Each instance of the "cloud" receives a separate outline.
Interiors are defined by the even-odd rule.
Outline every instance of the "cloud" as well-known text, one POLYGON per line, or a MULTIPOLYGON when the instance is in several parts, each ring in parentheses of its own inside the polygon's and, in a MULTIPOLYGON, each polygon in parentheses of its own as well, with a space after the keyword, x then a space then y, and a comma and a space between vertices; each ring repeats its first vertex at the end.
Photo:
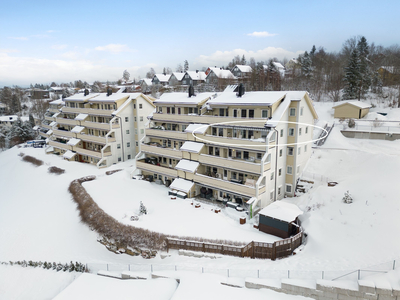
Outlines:
POLYGON ((255 51, 250 51, 242 49, 236 49, 229 51, 217 51, 209 55, 201 55, 195 59, 195 65, 198 67, 219 66, 226 65, 236 56, 242 57, 244 55, 248 62, 250 58, 254 58, 257 61, 267 61, 268 59, 276 57, 278 60, 282 60, 284 58, 291 58, 296 57, 300 54, 305 52, 303 51, 292 52, 282 48, 268 47, 263 49, 255 51))
POLYGON ((9 39, 22 40, 28 40, 28 38, 26 37, 8 37, 9 39))
POLYGON ((80 58, 81 56, 79 52, 73 51, 68 51, 70 52, 66 52, 61 55, 61 57, 68 59, 76 60, 80 58))
POLYGON ((60 31, 54 30, 47 30, 47 33, 55 33, 60 31))
POLYGON ((66 48, 68 46, 64 44, 55 44, 57 45, 52 45, 51 48, 55 50, 62 50, 66 48))
POLYGON ((270 33, 266 31, 260 32, 256 32, 255 30, 255 32, 247 34, 248 36, 261 37, 270 37, 278 35, 276 34, 270 33))
POLYGON ((15 53, 20 52, 19 50, 15 49, 10 49, 0 48, 0 53, 15 53))
POLYGON ((109 44, 105 46, 99 46, 95 48, 95 50, 100 51, 105 51, 113 53, 127 52, 131 52, 131 51, 127 45, 115 44, 109 44))
POLYGON ((50 36, 45 34, 39 34, 35 35, 31 35, 31 37, 42 39, 47 38, 51 37, 50 36))

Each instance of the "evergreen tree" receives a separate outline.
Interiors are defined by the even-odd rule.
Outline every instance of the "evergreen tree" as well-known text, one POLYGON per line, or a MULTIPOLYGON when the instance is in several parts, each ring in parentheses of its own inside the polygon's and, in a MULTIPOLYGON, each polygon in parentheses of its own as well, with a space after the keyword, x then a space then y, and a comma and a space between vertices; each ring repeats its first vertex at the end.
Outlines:
POLYGON ((124 80, 127 81, 128 81, 130 77, 130 73, 126 70, 124 70, 123 75, 124 80))
POLYGON ((32 114, 29 114, 29 122, 32 128, 33 127, 35 126, 35 122, 34 118, 32 114))
POLYGON ((184 63, 184 72, 188 71, 189 69, 189 64, 187 60, 185 60, 184 63))
POLYGON ((344 196, 342 200, 344 203, 349 204, 353 202, 353 200, 349 193, 349 191, 347 191, 344 196))
POLYGON ((363 35, 358 42, 357 44, 357 48, 359 55, 359 65, 360 79, 358 91, 358 100, 359 100, 366 94, 369 89, 371 85, 372 79, 372 73, 370 69, 368 57, 369 53, 369 47, 366 39, 363 35))
POLYGON ((143 214, 147 214, 147 210, 143 203, 142 202, 141 200, 140 202, 140 210, 139 214, 141 215, 143 214))
POLYGON ((246 60, 244 55, 243 55, 240 62, 241 65, 246 65, 246 60))
POLYGON ((303 76, 307 79, 310 79, 312 76, 312 59, 306 50, 301 60, 301 68, 303 76))
POLYGON ((358 95, 361 80, 360 65, 360 61, 359 54, 357 49, 353 49, 350 56, 347 66, 345 68, 345 72, 344 81, 345 85, 342 98, 345 100, 348 99, 356 99, 358 95))

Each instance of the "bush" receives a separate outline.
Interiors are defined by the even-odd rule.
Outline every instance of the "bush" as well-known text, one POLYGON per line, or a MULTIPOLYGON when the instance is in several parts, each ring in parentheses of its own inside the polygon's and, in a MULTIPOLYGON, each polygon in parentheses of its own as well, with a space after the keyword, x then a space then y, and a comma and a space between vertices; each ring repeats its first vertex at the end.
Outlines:
POLYGON ((28 155, 26 155, 22 157, 22 161, 23 160, 27 162, 29 162, 37 166, 40 166, 44 164, 44 162, 33 157, 28 155))
POLYGON ((65 170, 54 166, 50 167, 49 166, 48 171, 49 173, 53 173, 59 175, 65 173, 65 170))

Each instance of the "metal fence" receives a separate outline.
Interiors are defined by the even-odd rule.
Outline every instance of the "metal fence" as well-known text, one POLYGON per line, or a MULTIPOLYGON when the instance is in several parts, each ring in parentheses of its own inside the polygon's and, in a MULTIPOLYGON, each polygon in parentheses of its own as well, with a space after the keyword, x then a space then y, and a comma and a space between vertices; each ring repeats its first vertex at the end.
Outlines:
POLYGON ((126 271, 137 272, 149 275, 154 272, 167 271, 189 271, 203 273, 216 274, 229 277, 246 278, 275 279, 304 279, 317 280, 321 279, 330 280, 357 280, 364 279, 369 276, 379 274, 386 273, 396 268, 396 261, 394 260, 377 265, 355 270, 325 270, 321 271, 315 270, 283 270, 261 269, 249 269, 227 268, 222 268, 198 266, 180 265, 144 264, 131 264, 127 265, 119 264, 86 263, 86 267, 90 273, 97 273, 98 271, 121 272, 126 271))

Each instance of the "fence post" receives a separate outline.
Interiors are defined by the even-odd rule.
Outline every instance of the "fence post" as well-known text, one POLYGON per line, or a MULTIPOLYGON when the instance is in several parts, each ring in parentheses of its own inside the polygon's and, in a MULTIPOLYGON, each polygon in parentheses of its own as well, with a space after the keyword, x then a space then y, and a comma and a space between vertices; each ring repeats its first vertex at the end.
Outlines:
POLYGON ((202 267, 202 273, 204 273, 204 267, 202 267))
POLYGON ((288 270, 288 280, 290 277, 290 270, 288 270))
POLYGON ((151 274, 153 271, 153 265, 151 263, 151 274))
POLYGON ((227 275, 229 278, 229 269, 227 269, 227 275))
POLYGON ((393 264, 393 270, 395 270, 396 259, 395 261, 394 259, 393 264))
POLYGON ((358 270, 358 280, 360 280, 360 270, 358 270))
POLYGON ((130 272, 130 264, 128 264, 128 269, 130 272))
POLYGON ((255 256, 255 248, 254 241, 251 242, 252 246, 252 254, 251 258, 253 258, 254 260, 255 256))
POLYGON ((260 270, 257 270, 258 276, 259 279, 260 277, 260 270))
POLYGON ((177 271, 177 266, 175 264, 175 271, 177 271))
POLYGON ((324 271, 322 271, 322 279, 324 279, 324 271))
POLYGON ((107 264, 107 268, 106 266, 108 272, 108 262, 107 264))

